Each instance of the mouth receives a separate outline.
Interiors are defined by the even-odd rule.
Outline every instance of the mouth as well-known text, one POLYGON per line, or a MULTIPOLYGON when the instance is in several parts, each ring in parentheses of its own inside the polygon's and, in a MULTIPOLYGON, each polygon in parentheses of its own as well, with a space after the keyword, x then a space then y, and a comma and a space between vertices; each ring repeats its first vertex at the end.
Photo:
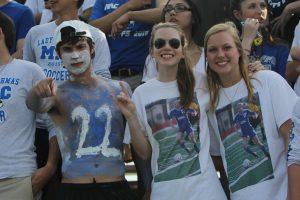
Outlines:
POLYGON ((162 57, 160 58, 166 59, 170 59, 174 57, 174 55, 169 53, 164 53, 160 55, 162 57))
POLYGON ((177 23, 179 21, 177 19, 173 18, 172 18, 168 21, 172 23, 177 23))
POLYGON ((221 67, 225 66, 229 61, 230 60, 223 60, 221 61, 217 61, 216 64, 221 67))
POLYGON ((74 67, 81 67, 83 64, 83 62, 75 62, 77 63, 72 63, 71 66, 74 67))

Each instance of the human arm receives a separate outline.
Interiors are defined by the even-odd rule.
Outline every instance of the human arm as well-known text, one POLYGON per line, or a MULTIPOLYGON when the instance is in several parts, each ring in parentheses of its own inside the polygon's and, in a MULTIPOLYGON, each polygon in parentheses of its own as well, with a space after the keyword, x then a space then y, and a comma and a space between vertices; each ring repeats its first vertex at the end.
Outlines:
POLYGON ((26 104, 28 108, 38 113, 45 113, 49 111, 55 106, 55 102, 54 97, 56 94, 56 87, 52 78, 46 78, 37 83, 30 91, 26 99, 26 104))
POLYGON ((290 52, 290 56, 288 58, 288 62, 286 66, 286 78, 289 82, 294 83, 295 83, 297 79, 300 74, 300 59, 298 61, 298 59, 300 56, 300 25, 295 26, 294 37, 291 50, 290 52))
POLYGON ((59 149, 57 141, 56 136, 52 137, 51 137, 49 141, 49 149, 48 158, 47 162, 45 166, 36 170, 32 176, 32 183, 33 193, 35 194, 43 188, 51 178, 54 174, 57 168, 57 165, 59 157, 59 149))
POLYGON ((294 14, 296 14, 300 13, 300 1, 298 0, 293 2, 292 2, 287 5, 286 6, 282 12, 281 15, 272 20, 271 25, 272 23, 272 34, 276 35, 280 34, 282 37, 284 33, 284 29, 288 21, 292 18, 294 14))
POLYGON ((124 14, 128 12, 129 11, 142 9, 145 5, 147 5, 151 4, 151 0, 130 0, 116 9, 112 12, 106 15, 104 13, 104 6, 102 1, 101 0, 97 0, 95 4, 91 15, 90 22, 91 25, 101 30, 106 34, 108 34, 111 30, 112 23, 124 14))
POLYGON ((126 28, 130 21, 135 21, 143 23, 154 24, 162 21, 161 17, 163 8, 167 2, 167 0, 156 0, 156 8, 147 9, 143 10, 130 11, 124 14, 113 23, 112 26, 111 33, 113 37, 117 37, 115 36, 120 33, 126 28))
POLYGON ((283 138, 285 143, 285 150, 287 153, 289 142, 290 131, 292 127, 292 123, 291 119, 289 119, 286 121, 280 126, 279 131, 283 138))
POLYGON ((291 48, 290 55, 292 60, 287 62, 286 69, 286 79, 291 82, 295 82, 300 74, 300 46, 296 46, 291 48))
POLYGON ((289 82, 294 83, 295 83, 297 79, 300 74, 300 61, 294 60, 289 62, 288 62, 286 66, 286 78, 289 82))
POLYGON ((243 29, 241 39, 242 37, 242 47, 246 56, 248 56, 250 55, 253 42, 257 35, 258 29, 260 24, 259 23, 257 19, 248 18, 244 21, 243 25, 243 29))
POLYGON ((300 165, 295 164, 288 166, 288 190, 289 200, 299 200, 300 198, 300 189, 299 191, 300 185, 300 165))
POLYGON ((116 104, 120 109, 122 113, 125 117, 126 118, 129 129, 130 130, 131 142, 135 150, 140 157, 145 160, 149 158, 151 155, 151 147, 149 142, 144 132, 145 132, 144 128, 142 128, 138 115, 136 107, 134 103, 130 98, 128 94, 128 92, 123 83, 120 83, 122 90, 119 95, 115 96, 113 96, 113 98, 116 104))
POLYGON ((294 46, 296 47, 292 47, 290 51, 291 58, 294 60, 296 60, 300 61, 300 46, 294 46))
POLYGON ((130 21, 136 21, 146 23, 153 24, 157 23, 161 21, 161 17, 162 9, 164 8, 158 7, 160 8, 155 8, 137 11, 130 11, 124 14, 115 21, 113 22, 111 30, 111 34, 114 38, 115 37, 119 34, 126 28, 130 21))

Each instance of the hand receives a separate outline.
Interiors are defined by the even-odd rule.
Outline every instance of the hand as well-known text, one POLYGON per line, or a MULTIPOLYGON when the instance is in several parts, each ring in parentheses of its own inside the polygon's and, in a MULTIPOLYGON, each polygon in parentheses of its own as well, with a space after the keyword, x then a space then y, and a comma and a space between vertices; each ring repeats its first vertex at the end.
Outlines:
POLYGON ((256 61, 252 63, 249 63, 248 68, 250 76, 251 75, 261 70, 265 70, 265 68, 260 61, 256 61))
POLYGON ((281 14, 281 15, 277 17, 271 21, 272 27, 271 33, 275 35, 278 35, 283 36, 284 34, 284 29, 288 21, 292 18, 293 14, 292 12, 292 8, 291 4, 288 4, 284 9, 281 14))
POLYGON ((257 32, 259 28, 260 24, 258 20, 257 19, 247 18, 244 23, 243 28, 242 36, 243 40, 247 40, 251 42, 252 45, 253 40, 256 38, 257 32))
POLYGON ((123 15, 115 21, 112 25, 111 34, 113 38, 114 38, 124 30, 127 26, 130 20, 129 17, 128 13, 126 13, 123 15))
POLYGON ((128 8, 128 9, 132 11, 135 10, 139 10, 146 6, 147 5, 151 5, 151 0, 130 0, 127 2, 128 8))
POLYGON ((136 117, 136 108, 134 103, 130 98, 127 90, 122 82, 118 83, 120 84, 122 90, 119 95, 115 96, 113 96, 113 99, 116 104, 120 109, 122 113, 125 117, 127 121, 128 121, 134 117, 136 117))
POLYGON ((32 185, 33 195, 36 195, 47 183, 56 171, 56 167, 48 164, 47 165, 41 168, 37 169, 37 171, 32 175, 31 179, 32 185))
POLYGON ((51 78, 46 78, 37 83, 37 85, 35 85, 33 89, 36 95, 40 98, 44 98, 54 96, 56 95, 56 91, 57 89, 55 85, 54 80, 51 78))

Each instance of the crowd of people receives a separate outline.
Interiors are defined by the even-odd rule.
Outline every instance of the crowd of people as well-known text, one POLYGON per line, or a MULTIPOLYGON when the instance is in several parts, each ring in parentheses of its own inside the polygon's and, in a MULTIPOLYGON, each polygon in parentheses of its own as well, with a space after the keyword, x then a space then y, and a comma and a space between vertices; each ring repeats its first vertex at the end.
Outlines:
POLYGON ((300 0, 229 0, 206 8, 215 1, 193 0, 0 0, 0 200, 93 200, 97 199, 110 200, 164 199, 187 200, 203 199, 214 200, 300 200, 300 192, 300 79, 300 0), (133 191, 125 177, 125 162, 134 160, 138 176, 139 192, 133 191))

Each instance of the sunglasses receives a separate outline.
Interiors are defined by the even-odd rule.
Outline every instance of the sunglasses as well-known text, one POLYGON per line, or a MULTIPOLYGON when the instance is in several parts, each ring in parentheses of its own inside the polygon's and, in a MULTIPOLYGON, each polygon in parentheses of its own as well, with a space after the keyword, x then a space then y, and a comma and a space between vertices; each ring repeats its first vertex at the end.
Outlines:
POLYGON ((178 49, 180 47, 181 43, 179 39, 173 38, 169 40, 166 40, 164 39, 159 38, 154 41, 154 46, 156 49, 160 49, 164 47, 164 45, 165 47, 168 41, 169 46, 173 48, 174 49, 178 49))
POLYGON ((173 9, 175 13, 178 13, 186 11, 191 11, 191 9, 185 5, 183 4, 175 4, 174 6, 169 4, 164 7, 164 12, 166 13, 170 13, 173 9))

